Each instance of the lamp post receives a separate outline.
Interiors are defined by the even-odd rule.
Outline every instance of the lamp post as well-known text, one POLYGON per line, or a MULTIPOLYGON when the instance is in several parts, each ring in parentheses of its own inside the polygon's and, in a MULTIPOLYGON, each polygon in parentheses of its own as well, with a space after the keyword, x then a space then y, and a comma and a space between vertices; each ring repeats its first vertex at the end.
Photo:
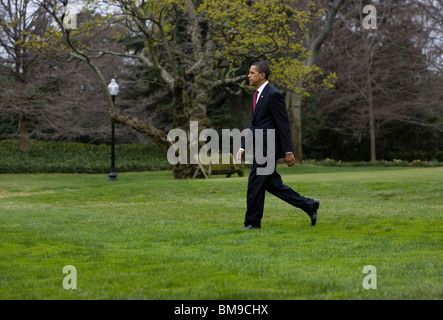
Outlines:
MULTIPOLYGON (((111 171, 108 175, 108 177, 107 181, 117 181, 117 175, 115 172, 115 142, 114 138, 115 128, 114 119, 111 119, 112 130, 111 133, 111 171)), ((115 99, 118 93, 119 89, 119 87, 115 80, 116 79, 112 79, 110 84, 108 85, 108 89, 110 94, 112 98, 113 103, 115 106, 115 99)))

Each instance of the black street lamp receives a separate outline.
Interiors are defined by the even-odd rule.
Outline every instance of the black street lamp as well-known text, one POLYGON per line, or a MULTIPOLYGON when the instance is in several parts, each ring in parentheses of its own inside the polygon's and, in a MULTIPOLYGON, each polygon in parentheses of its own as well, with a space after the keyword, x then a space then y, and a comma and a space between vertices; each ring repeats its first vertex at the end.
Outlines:
MULTIPOLYGON (((108 177, 107 181, 117 181, 117 175, 115 171, 115 141, 114 136, 115 128, 114 119, 111 119, 112 128, 111 135, 111 171, 108 175, 108 177)), ((109 83, 108 88, 110 95, 111 95, 114 106, 115 106, 115 99, 118 93, 119 89, 119 87, 115 80, 116 79, 112 79, 110 85, 109 83)))

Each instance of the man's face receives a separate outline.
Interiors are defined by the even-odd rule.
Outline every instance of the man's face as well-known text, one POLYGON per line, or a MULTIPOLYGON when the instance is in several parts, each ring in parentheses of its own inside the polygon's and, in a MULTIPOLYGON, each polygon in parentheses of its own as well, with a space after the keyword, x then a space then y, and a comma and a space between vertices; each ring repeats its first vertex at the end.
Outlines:
POLYGON ((251 66, 248 76, 250 84, 255 87, 259 88, 261 84, 263 84, 265 81, 265 73, 259 73, 259 72, 255 66, 251 66))

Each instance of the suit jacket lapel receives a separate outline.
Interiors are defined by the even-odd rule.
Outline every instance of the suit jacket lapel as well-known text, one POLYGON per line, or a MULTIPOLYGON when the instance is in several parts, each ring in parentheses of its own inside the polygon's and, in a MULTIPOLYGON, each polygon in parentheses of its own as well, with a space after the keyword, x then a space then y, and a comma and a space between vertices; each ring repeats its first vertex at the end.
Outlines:
POLYGON ((260 96, 258 101, 257 102, 255 112, 253 112, 252 120, 254 119, 257 114, 259 109, 262 104, 263 101, 266 96, 266 94, 270 86, 270 84, 267 84, 263 90, 260 96))

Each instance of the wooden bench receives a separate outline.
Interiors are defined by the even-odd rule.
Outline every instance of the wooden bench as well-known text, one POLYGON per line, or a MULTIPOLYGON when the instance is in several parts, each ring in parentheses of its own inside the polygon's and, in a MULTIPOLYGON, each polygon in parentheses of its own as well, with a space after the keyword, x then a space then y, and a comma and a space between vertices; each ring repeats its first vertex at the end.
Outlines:
POLYGON ((213 175, 222 174, 226 174, 226 177, 230 177, 233 174, 238 174, 240 178, 244 176, 244 164, 234 164, 233 154, 229 154, 229 164, 222 163, 223 156, 221 153, 219 156, 219 160, 218 164, 209 163, 208 165, 204 165, 199 162, 196 171, 194 172, 193 179, 199 176, 203 175, 207 180, 213 175))

